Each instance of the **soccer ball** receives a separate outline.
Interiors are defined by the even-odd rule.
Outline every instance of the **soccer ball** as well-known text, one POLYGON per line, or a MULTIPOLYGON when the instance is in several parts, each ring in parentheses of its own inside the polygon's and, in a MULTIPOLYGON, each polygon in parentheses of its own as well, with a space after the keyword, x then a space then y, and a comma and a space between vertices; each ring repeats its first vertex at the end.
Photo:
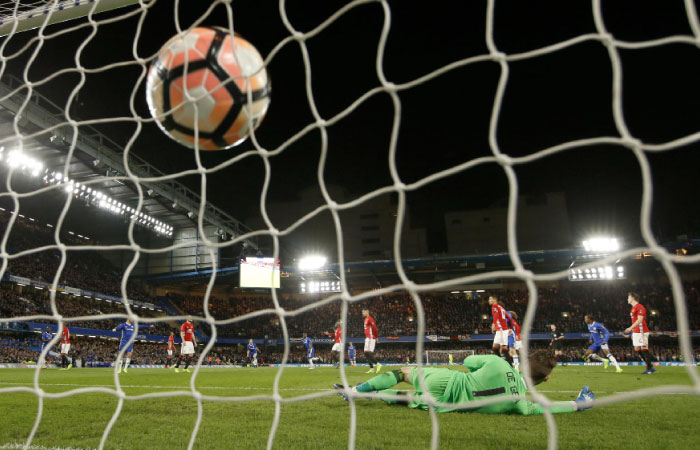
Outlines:
POLYGON ((251 130, 258 126, 266 114, 270 101, 270 82, 260 54, 254 46, 238 35, 234 35, 233 44, 229 30, 221 28, 197 27, 183 35, 176 35, 163 46, 148 73, 146 88, 148 106, 159 127, 172 139, 190 148, 195 148, 196 143, 201 150, 218 150, 230 148, 244 142, 251 130), (248 90, 251 95, 251 103, 248 102, 248 90), (196 139, 195 130, 199 133, 196 139))

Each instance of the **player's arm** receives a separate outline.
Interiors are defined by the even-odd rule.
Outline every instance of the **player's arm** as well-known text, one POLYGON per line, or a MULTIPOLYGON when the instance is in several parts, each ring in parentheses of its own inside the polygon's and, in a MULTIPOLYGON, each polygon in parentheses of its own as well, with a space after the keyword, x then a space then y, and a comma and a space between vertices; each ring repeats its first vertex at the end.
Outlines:
POLYGON ((121 324, 114 328, 112 331, 115 332, 122 330, 124 327, 125 323, 121 323, 121 324))
POLYGON ((464 366, 467 367, 470 372, 473 372, 483 367, 488 361, 493 360, 492 357, 494 355, 471 355, 464 359, 464 366))
POLYGON ((610 333, 608 329, 607 331, 607 328, 601 325, 601 330, 603 333, 603 344, 607 344, 609 340, 610 336, 610 333))
POLYGON ((625 333, 628 334, 631 332, 644 321, 644 317, 643 315, 639 315, 638 317, 632 325, 626 329, 625 328, 625 333))

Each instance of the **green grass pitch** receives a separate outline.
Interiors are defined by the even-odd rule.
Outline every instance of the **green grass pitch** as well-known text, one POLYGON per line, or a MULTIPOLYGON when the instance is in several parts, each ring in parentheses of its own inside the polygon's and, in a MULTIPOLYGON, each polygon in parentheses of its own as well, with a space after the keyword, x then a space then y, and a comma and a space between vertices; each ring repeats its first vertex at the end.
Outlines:
MULTIPOLYGON (((559 448, 566 449, 700 448, 697 426, 700 415, 700 396, 667 394, 589 409, 581 413, 555 415, 559 433, 559 448)), ((340 380, 338 370, 331 368, 286 368, 280 380, 280 395, 286 399, 326 391, 328 396, 281 405, 281 417, 274 444, 275 449, 328 449, 347 448, 350 413, 348 405, 328 389, 340 380)), ((197 401, 184 397, 126 400, 104 448, 111 449, 187 449, 197 414, 197 401)), ((102 392, 77 394, 58 399, 45 399, 43 416, 31 448, 96 448, 118 402, 115 396, 102 392)), ((544 416, 493 416, 474 413, 439 414, 440 449, 513 447, 520 449, 546 449, 547 431, 544 416)), ((204 401, 201 426, 194 447, 198 449, 262 449, 266 447, 275 407, 272 400, 227 402, 204 401)), ((357 399, 356 449, 417 449, 430 447, 431 425, 429 412, 388 405, 378 400, 357 399)), ((642 367, 628 367, 620 374, 597 367, 570 366, 556 368, 548 382, 539 386, 553 400, 572 400, 580 387, 588 384, 600 398, 616 393, 663 385, 690 385, 691 381, 684 368, 662 367, 652 376, 641 376, 642 367)), ((31 387, 34 369, 5 369, 0 371, 0 448, 21 448, 34 423, 38 404, 37 397, 30 393, 7 392, 8 388, 31 387)), ((278 368, 202 369, 196 379, 196 386, 205 396, 240 397, 270 395, 278 368)), ((174 373, 171 369, 133 369, 119 377, 126 395, 135 396, 154 392, 167 393, 188 390, 192 374, 174 373)), ((50 369, 40 372, 40 385, 45 392, 56 393, 87 387, 115 389, 112 369, 74 369, 66 372, 50 369)), ((348 368, 347 373, 350 384, 369 379, 365 367, 348 368)))

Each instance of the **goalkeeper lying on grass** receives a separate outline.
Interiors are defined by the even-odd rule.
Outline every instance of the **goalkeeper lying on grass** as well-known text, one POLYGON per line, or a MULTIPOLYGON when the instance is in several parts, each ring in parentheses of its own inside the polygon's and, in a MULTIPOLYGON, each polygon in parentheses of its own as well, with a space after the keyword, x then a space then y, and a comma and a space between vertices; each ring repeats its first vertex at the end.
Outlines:
MULTIPOLYGON (((422 371, 427 389, 439 403, 454 404, 487 399, 503 395, 503 402, 473 408, 465 407, 435 407, 436 412, 473 411, 484 413, 543 414, 542 406, 517 396, 525 396, 527 389, 521 374, 513 369, 506 361, 495 355, 468 356, 463 362, 470 372, 457 371, 444 368, 431 368, 423 367, 422 371)), ((351 391, 363 393, 374 392, 393 395, 393 399, 382 399, 389 404, 404 404, 412 408, 428 409, 428 404, 422 401, 417 368, 405 367, 375 377, 352 388, 351 391), (414 398, 401 398, 409 393, 389 389, 402 381, 412 384, 416 390, 414 398)), ((552 355, 545 351, 535 351, 530 356, 530 365, 533 382, 537 384, 547 380, 556 363, 552 355)), ((554 402, 551 408, 552 413, 572 412, 590 408, 595 397, 587 386, 581 390, 576 401, 554 402)), ((347 401, 349 400, 346 392, 338 392, 347 401)), ((334 389, 344 390, 342 385, 334 384, 334 389)))

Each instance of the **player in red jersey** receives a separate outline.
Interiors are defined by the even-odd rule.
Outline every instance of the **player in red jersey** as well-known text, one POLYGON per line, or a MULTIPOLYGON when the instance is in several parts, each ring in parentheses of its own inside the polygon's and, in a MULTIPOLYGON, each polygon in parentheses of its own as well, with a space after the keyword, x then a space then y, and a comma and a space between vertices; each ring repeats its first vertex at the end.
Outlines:
POLYGON ((174 332, 170 332, 167 345, 167 355, 168 353, 167 361, 165 367, 165 368, 169 368, 171 365, 172 361, 172 357, 174 349, 174 332))
POLYGON ((630 314, 632 325, 624 330, 625 336, 632 332, 632 341, 635 351, 646 364, 647 368, 643 374, 653 374, 656 370, 653 365, 653 358, 648 349, 649 330, 646 321, 646 309, 639 301, 639 295, 634 292, 629 292, 627 300, 632 307, 630 314))
POLYGON ((332 348, 332 352, 335 352, 334 356, 337 362, 335 367, 339 368, 340 364, 341 354, 344 351, 341 340, 342 334, 342 322, 338 320, 335 324, 335 328, 333 336, 334 336, 334 344, 332 348))
POLYGON ((185 323, 182 324, 180 334, 182 340, 181 345, 181 352, 174 367, 175 372, 179 372, 179 367, 183 356, 187 357, 184 370, 185 372, 189 372, 188 368, 191 362, 192 357, 195 352, 194 350, 196 343, 194 332, 194 326, 190 317, 188 317, 185 323))
POLYGON ((491 295, 488 300, 489 305, 491 306, 492 320, 491 328, 494 335, 492 350, 493 354, 497 354, 502 358, 506 360, 512 365, 513 361, 508 351, 508 337, 512 332, 507 323, 507 314, 505 308, 498 303, 498 300, 495 296, 491 295))
POLYGON ((364 354, 370 366, 368 373, 379 373, 382 366, 377 360, 374 354, 377 339, 378 331, 375 320, 371 317, 368 309, 363 309, 362 314, 364 318, 364 331, 365 335, 364 354), (374 369, 376 364, 376 370, 374 369))
POLYGON ((67 356, 70 350, 70 332, 67 326, 65 324, 62 332, 60 353, 61 355, 61 370, 70 370, 72 367, 72 363, 67 356))

